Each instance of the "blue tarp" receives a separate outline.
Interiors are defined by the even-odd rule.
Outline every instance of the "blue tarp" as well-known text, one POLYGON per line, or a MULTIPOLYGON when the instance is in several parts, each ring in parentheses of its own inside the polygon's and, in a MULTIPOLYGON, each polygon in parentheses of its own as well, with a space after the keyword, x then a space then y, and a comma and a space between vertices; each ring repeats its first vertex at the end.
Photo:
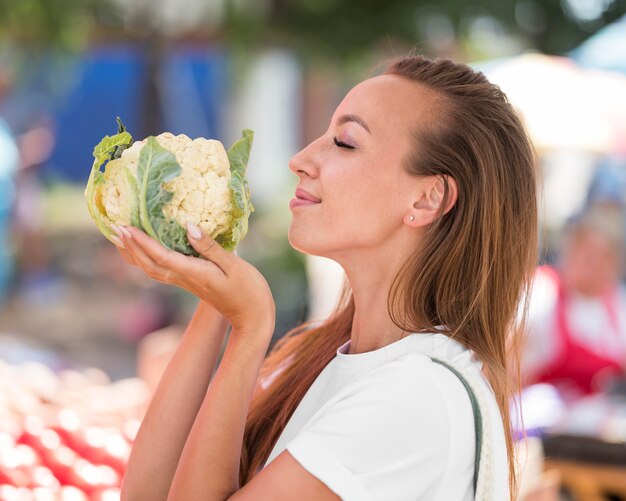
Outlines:
MULTIPOLYGON (((133 46, 102 47, 85 54, 78 64, 77 77, 64 98, 57 102, 53 113, 57 129, 56 142, 53 153, 44 170, 45 174, 80 183, 86 182, 93 159, 92 150, 104 135, 116 133, 115 116, 121 117, 130 133, 137 139, 142 139, 140 129, 147 64, 145 54, 133 46)), ((201 48, 177 48, 166 51, 158 80, 159 104, 164 117, 164 129, 176 134, 184 133, 192 137, 205 137, 220 138, 222 132, 221 115, 221 105, 225 100, 226 59, 220 51, 201 48)))

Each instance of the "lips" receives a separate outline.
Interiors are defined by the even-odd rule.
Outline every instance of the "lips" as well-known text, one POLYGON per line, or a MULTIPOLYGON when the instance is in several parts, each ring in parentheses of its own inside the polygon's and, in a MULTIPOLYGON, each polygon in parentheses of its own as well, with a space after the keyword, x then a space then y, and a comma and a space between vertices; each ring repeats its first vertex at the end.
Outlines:
POLYGON ((322 200, 314 196, 308 192, 300 188, 297 189, 296 190, 295 195, 297 199, 306 200, 314 203, 318 203, 322 200))

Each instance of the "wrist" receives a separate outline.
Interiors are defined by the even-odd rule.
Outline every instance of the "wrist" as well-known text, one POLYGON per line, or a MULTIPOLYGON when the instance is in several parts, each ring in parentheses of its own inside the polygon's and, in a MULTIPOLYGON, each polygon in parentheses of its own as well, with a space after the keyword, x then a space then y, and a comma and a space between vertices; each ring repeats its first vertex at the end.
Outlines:
POLYGON ((263 345, 268 345, 272 338, 274 333, 275 323, 275 318, 272 316, 266 316, 256 317, 237 324, 232 325, 231 337, 238 340, 242 339, 247 343, 254 342, 263 345))
POLYGON ((188 327, 185 332, 185 337, 190 337, 203 339, 218 338, 221 343, 228 328, 228 322, 222 314, 210 303, 200 300, 197 305, 188 327))
POLYGON ((220 312, 209 302, 201 298, 200 298, 197 305, 197 309, 199 312, 222 316, 220 312))
POLYGON ((258 303, 249 305, 245 310, 229 318, 233 330, 243 336, 250 335, 256 337, 265 335, 271 337, 273 334, 275 326, 276 310, 273 300, 270 302, 263 302, 259 301, 258 303))

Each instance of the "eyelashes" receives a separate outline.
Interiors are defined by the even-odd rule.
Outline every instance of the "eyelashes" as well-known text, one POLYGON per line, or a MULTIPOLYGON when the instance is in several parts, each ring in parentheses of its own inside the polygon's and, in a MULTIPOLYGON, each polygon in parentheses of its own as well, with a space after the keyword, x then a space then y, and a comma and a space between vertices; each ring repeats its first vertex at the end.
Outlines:
POLYGON ((356 148, 353 146, 338 140, 335 136, 334 139, 333 137, 334 143, 337 147, 344 148, 352 150, 356 148))

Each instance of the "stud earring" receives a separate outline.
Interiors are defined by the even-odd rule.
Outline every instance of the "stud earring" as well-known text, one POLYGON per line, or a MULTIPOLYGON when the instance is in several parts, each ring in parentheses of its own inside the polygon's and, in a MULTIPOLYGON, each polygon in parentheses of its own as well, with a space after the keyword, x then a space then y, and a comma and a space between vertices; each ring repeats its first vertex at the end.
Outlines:
POLYGON ((410 216, 410 221, 413 221, 415 219, 413 215, 410 216))

